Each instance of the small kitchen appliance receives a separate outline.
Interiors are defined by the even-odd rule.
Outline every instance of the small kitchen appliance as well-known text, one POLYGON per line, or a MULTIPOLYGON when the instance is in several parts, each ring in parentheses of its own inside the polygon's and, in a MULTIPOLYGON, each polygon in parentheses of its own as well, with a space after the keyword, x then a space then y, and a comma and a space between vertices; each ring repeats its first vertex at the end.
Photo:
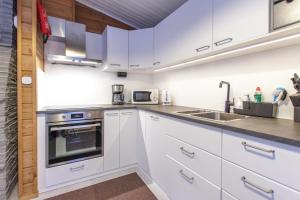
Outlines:
POLYGON ((273 0, 273 28, 274 30, 298 23, 300 22, 300 11, 299 13, 300 5, 300 1, 298 0, 273 0))
POLYGON ((112 85, 112 104, 115 105, 123 105, 124 103, 124 93, 123 95, 124 89, 124 85, 116 84, 114 85, 112 85))
POLYGON ((166 90, 162 90, 161 95, 161 104, 164 105, 171 105, 172 101, 170 92, 166 90))
POLYGON ((132 93, 132 104, 150 104, 154 105, 159 103, 159 90, 157 89, 146 89, 144 90, 133 90, 132 93))

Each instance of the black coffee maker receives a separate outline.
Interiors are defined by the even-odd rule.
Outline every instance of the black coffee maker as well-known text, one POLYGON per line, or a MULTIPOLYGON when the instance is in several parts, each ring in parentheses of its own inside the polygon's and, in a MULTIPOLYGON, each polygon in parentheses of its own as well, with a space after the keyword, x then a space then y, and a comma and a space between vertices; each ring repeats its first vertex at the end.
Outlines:
POLYGON ((290 98, 294 107, 294 121, 298 123, 300 123, 300 80, 299 76, 295 73, 293 78, 291 79, 293 83, 294 87, 297 91, 298 92, 292 95, 290 95, 290 98))
POLYGON ((124 85, 116 84, 114 85, 112 85, 112 104, 115 105, 123 105, 124 103, 124 93, 123 95, 124 89, 124 85))

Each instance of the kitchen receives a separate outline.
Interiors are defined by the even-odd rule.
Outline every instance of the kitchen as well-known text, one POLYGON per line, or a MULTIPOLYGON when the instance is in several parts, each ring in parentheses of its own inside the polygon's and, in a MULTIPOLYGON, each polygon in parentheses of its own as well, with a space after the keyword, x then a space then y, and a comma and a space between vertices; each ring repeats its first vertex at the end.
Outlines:
POLYGON ((1 123, 2 134, 6 136, 4 164, 0 192, 1 199, 169 199, 177 200, 188 199, 258 200, 263 199, 300 199, 300 181, 297 175, 300 167, 300 83, 299 72, 300 29, 299 2, 295 0, 256 0, 250 1, 228 0, 178 0, 174 1, 150 0, 121 2, 117 1, 75 0, 60 1, 56 0, 24 0, 12 1, 0 0, 0 10, 8 9, 5 24, 10 23, 13 28, 0 30, 1 58, 0 66, 4 66, 0 81, 6 81, 3 92, 4 120, 14 124, 1 123))

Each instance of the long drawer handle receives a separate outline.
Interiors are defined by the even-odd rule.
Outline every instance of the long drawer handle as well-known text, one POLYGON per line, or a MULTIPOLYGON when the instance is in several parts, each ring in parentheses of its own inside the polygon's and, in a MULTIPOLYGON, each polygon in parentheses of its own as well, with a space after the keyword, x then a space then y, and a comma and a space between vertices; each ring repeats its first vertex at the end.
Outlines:
POLYGON ((151 119, 155 121, 159 121, 159 117, 151 116, 150 117, 151 119))
POLYGON ((156 62, 152 64, 155 66, 161 64, 159 63, 161 62, 156 62))
POLYGON ((75 172, 78 171, 83 170, 85 166, 84 165, 80 165, 82 166, 74 167, 72 168, 71 166, 70 170, 71 172, 75 172))
POLYGON ((117 116, 119 114, 117 113, 106 113, 106 116, 117 116))
POLYGON ((242 142, 242 145, 246 148, 247 147, 251 148, 265 152, 270 153, 275 153, 275 150, 269 149, 267 149, 263 148, 248 144, 246 142, 242 142))
POLYGON ((186 155, 191 158, 194 158, 195 156, 195 152, 190 152, 185 149, 183 148, 185 147, 180 147, 181 152, 185 155, 186 155))
POLYGON ((245 183, 243 184, 247 184, 259 190, 264 192, 265 193, 270 194, 274 193, 274 190, 272 189, 266 189, 260 186, 256 185, 257 184, 250 182, 252 181, 247 180, 247 179, 244 175, 242 178, 241 176, 241 180, 245 183))
POLYGON ((140 65, 138 64, 134 65, 130 65, 130 67, 140 67, 140 65))
POLYGON ((179 171, 179 172, 182 177, 188 182, 191 184, 193 184, 194 180, 194 177, 190 177, 185 174, 182 169, 179 171))
POLYGON ((213 43, 217 46, 219 46, 232 42, 233 40, 233 38, 226 38, 226 39, 213 43))
POLYGON ((110 66, 114 66, 119 67, 122 65, 120 64, 116 64, 112 63, 111 65, 110 63, 110 66))
POLYGON ((196 49, 197 53, 198 52, 204 51, 209 49, 210 47, 211 46, 207 45, 196 49))
POLYGON ((132 112, 123 112, 120 114, 125 115, 132 115, 134 113, 132 112))
POLYGON ((99 123, 95 123, 97 124, 83 125, 77 126, 61 127, 54 127, 49 129, 52 131, 57 131, 66 130, 70 130, 84 128, 91 128, 101 126, 101 124, 99 123))

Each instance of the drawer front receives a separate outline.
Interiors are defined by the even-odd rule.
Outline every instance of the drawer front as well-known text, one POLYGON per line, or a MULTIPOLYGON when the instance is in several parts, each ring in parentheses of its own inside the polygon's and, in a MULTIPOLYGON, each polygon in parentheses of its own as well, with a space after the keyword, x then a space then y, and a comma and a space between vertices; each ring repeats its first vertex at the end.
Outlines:
POLYGON ((237 199, 231 195, 224 191, 222 191, 222 200, 239 200, 237 199))
POLYGON ((300 180, 298 175, 300 167, 300 148, 293 147, 260 139, 239 134, 230 132, 224 132, 223 139, 223 158, 264 176, 300 191, 300 180))
POLYGON ((221 187, 221 158, 213 155, 207 152, 195 147, 169 136, 167 136, 166 142, 166 146, 167 154, 174 159, 179 162, 183 164, 198 174, 214 184, 221 187))
POLYGON ((103 158, 96 158, 94 159, 85 160, 83 161, 74 163, 46 169, 46 178, 45 176, 46 184, 45 182, 46 187, 47 187, 63 183, 65 183, 78 179, 87 177, 95 174, 100 173, 103 171, 103 158))
POLYGON ((224 190, 225 190, 239 199, 264 200, 268 199, 269 200, 282 200, 286 199, 291 200, 300 200, 300 193, 294 190, 280 184, 250 171, 233 164, 226 161, 223 161, 222 185, 224 190))
POLYGON ((189 122, 187 121, 182 121, 177 119, 171 118, 166 118, 164 119, 165 129, 164 128, 165 134, 166 134, 174 137, 187 143, 192 145, 209 152, 215 155, 221 156, 221 129, 189 122))
POLYGON ((185 167, 170 157, 166 155, 166 166, 168 169, 167 174, 167 178, 166 191, 170 199, 175 200, 181 200, 185 199, 192 200, 197 200, 201 199, 210 200, 220 200, 221 196, 221 189, 213 185, 195 173, 185 167))

